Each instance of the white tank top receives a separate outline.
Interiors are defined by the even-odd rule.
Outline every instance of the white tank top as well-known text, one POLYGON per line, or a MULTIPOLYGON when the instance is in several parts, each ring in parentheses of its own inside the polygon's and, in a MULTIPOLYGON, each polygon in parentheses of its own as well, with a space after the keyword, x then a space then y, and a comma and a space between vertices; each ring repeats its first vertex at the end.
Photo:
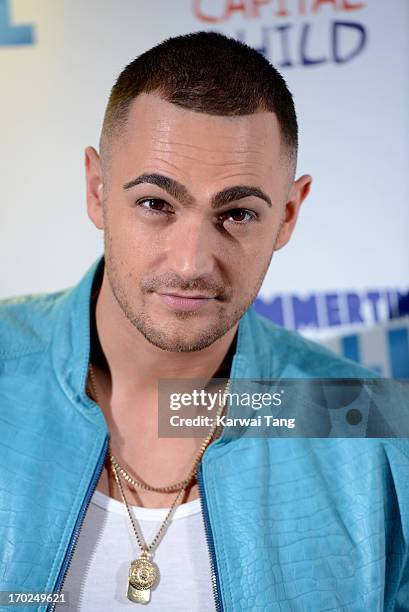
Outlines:
MULTIPOLYGON (((95 490, 84 520, 63 587, 70 605, 55 606, 63 612, 109 612, 126 609, 136 611, 140 605, 127 600, 128 571, 131 561, 141 556, 124 504, 95 490)), ((160 575, 157 585, 151 591, 151 601, 142 608, 149 612, 214 612, 215 606, 211 583, 210 561, 199 499, 178 506, 152 559, 158 567, 160 575)), ((148 544, 152 541, 169 509, 154 509, 131 506, 131 510, 148 544)))

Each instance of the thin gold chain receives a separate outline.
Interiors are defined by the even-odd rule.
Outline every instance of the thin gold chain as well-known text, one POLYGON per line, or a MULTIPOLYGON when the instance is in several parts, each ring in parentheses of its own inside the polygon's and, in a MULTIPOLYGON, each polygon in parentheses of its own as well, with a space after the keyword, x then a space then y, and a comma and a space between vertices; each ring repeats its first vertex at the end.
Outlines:
MULTIPOLYGON (((197 466, 203 454, 216 431, 217 427, 212 426, 207 437, 203 441, 195 461, 192 468, 185 479, 171 485, 155 486, 142 482, 131 476, 119 463, 114 454, 110 451, 111 464, 115 467, 117 471, 131 486, 147 491, 163 493, 168 493, 178 491, 183 487, 187 487, 195 476, 197 466)), ((96 383, 94 370, 91 361, 89 367, 90 380, 92 391, 98 404, 98 396, 96 388, 96 383)), ((215 421, 217 424, 217 419, 222 413, 226 403, 223 403, 220 411, 217 415, 215 421)), ((223 394, 227 394, 231 382, 228 380, 223 394)))
MULTIPOLYGON (((147 544, 130 510, 120 478, 121 473, 126 472, 119 465, 111 451, 110 445, 108 450, 111 463, 111 468, 121 496, 131 523, 136 539, 141 551, 142 555, 147 557, 149 553, 153 552, 159 543, 162 536, 179 501, 182 497, 190 482, 195 475, 199 463, 206 448, 216 431, 218 418, 222 413, 227 401, 223 401, 212 426, 207 436, 203 441, 200 448, 193 465, 186 478, 179 483, 181 486, 158 531, 154 537, 150 545, 147 544)), ((97 404, 98 402, 98 395, 96 390, 95 377, 91 361, 89 367, 89 377, 92 389, 97 404)), ((168 492, 171 487, 175 487, 177 485, 171 485, 167 487, 152 487, 151 490, 164 489, 168 492)), ((226 396, 230 386, 230 380, 228 380, 224 392, 224 399, 226 396)), ((149 486, 135 481, 139 486, 142 484, 144 488, 149 486)), ((124 477, 127 481, 134 480, 124 477)))
POLYGON ((113 464, 111 462, 111 467, 120 492, 123 501, 127 511, 137 542, 142 553, 146 555, 153 552, 158 544, 171 517, 176 507, 186 488, 186 486, 181 488, 176 496, 161 525, 150 545, 147 545, 145 540, 137 524, 134 519, 125 495, 120 478, 113 464))

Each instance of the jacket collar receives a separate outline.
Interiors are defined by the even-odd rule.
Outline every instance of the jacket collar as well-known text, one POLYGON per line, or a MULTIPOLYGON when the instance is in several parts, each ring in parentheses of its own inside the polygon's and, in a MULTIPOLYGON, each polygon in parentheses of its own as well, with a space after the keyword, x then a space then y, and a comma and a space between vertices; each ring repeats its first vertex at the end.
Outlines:
POLYGON ((99 419, 103 416, 98 406, 86 394, 86 385, 90 356, 90 327, 91 319, 90 314, 91 296, 93 284, 98 275, 102 273, 104 264, 104 257, 100 256, 92 265, 77 285, 61 293, 56 304, 57 312, 51 349, 51 356, 55 374, 61 387, 70 400, 87 418, 99 419))

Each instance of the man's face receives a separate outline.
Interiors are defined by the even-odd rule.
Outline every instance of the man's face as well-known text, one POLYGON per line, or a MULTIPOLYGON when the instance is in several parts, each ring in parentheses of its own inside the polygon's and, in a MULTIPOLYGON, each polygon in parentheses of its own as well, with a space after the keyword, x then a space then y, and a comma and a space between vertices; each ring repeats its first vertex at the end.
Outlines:
POLYGON ((105 268, 111 290, 125 316, 153 345, 168 351, 197 351, 209 346, 233 327, 256 297, 268 268, 273 252, 289 239, 299 206, 309 188, 293 183, 293 202, 288 205, 288 168, 280 141, 279 128, 275 114, 268 112, 232 117, 213 116, 183 109, 166 101, 154 94, 141 94, 132 104, 124 134, 112 143, 110 159, 102 177, 99 159, 94 149, 87 149, 87 173, 89 196, 89 213, 97 227, 104 228, 105 268))

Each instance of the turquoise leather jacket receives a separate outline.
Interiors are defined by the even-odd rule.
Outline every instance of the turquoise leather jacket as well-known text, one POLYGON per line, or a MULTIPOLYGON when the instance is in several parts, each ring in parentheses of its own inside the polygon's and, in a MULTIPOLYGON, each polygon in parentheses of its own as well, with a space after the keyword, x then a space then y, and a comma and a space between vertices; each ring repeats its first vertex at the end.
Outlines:
MULTIPOLYGON (((211 564, 216 609, 220 611, 283 612, 384 612, 409 610, 409 449, 406 439, 354 438, 227 438, 223 434, 206 449, 198 477, 211 564)), ((85 392, 90 346, 90 292, 95 273, 104 263, 103 257, 94 263, 78 285, 66 291, 4 300, 0 303, 0 591, 63 591, 64 579, 107 453, 108 431, 102 412, 85 392)), ((250 308, 240 321, 236 350, 231 369, 231 378, 343 378, 367 376, 368 372, 298 335, 273 325, 250 308)), ((53 605, 21 606, 23 610, 51 610, 53 605)))

